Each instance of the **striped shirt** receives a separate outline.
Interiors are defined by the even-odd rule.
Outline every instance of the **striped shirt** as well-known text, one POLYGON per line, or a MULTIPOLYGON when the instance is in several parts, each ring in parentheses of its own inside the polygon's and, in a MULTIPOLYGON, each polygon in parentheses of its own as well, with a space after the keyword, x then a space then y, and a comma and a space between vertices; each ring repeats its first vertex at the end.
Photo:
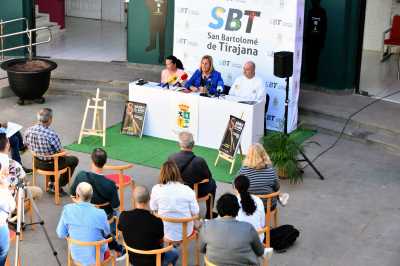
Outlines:
MULTIPOLYGON (((242 166, 239 172, 240 175, 244 175, 248 177, 250 184, 248 192, 255 195, 265 194, 269 194, 278 191, 280 186, 278 177, 274 168, 272 167, 267 167, 259 169, 250 168, 246 166, 242 166)), ((276 205, 276 199, 273 199, 272 204, 274 208, 276 205)), ((268 201, 263 199, 263 200, 265 207, 268 201)))

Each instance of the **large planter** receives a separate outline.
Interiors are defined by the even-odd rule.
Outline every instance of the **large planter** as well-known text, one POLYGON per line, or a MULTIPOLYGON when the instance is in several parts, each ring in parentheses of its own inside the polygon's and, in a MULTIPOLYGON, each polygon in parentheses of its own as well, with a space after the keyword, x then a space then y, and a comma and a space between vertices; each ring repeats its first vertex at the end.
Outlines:
POLYGON ((12 59, 2 63, 1 68, 6 71, 7 71, 9 84, 11 89, 19 98, 18 104, 24 104, 24 100, 34 100, 40 103, 44 103, 43 95, 45 94, 49 87, 51 71, 57 67, 56 63, 52 61, 44 59, 35 59, 29 60, 24 58, 22 59, 12 59))

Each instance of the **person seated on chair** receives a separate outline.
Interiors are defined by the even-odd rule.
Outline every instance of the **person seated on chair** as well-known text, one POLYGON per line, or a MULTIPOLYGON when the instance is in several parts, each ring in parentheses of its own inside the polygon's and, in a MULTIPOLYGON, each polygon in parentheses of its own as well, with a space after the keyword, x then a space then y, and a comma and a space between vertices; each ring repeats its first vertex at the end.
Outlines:
MULTIPOLYGON (((23 168, 20 163, 10 158, 9 159, 10 142, 5 133, 0 133, 0 163, 2 167, 3 174, 5 175, 5 180, 8 184, 11 189, 15 189, 16 186, 19 180, 24 180, 25 183, 28 180, 25 180, 26 174, 23 168)), ((37 200, 41 198, 43 193, 41 188, 37 186, 32 186, 26 185, 25 187, 30 191, 33 200, 37 200)))
MULTIPOLYGON (((172 161, 167 161, 161 167, 159 179, 159 184, 156 184, 152 189, 150 203, 150 209, 157 212, 158 215, 173 218, 187 218, 199 215, 199 206, 193 190, 189 186, 184 185, 177 165, 172 161)), ((182 225, 168 222, 164 222, 164 231, 166 239, 173 241, 182 241, 182 225)), ((194 226, 192 221, 187 227, 187 232, 188 236, 192 235, 194 226)))
POLYGON ((196 70, 189 80, 185 83, 185 87, 193 92, 207 93, 212 94, 216 94, 217 90, 222 92, 224 87, 224 83, 222 78, 221 73, 215 70, 213 64, 213 59, 210 55, 206 55, 202 57, 199 69, 196 70))
MULTIPOLYGON (((207 163, 202 157, 197 156, 192 152, 195 143, 193 137, 193 135, 189 132, 180 132, 178 136, 179 140, 179 144, 181 151, 178 153, 172 155, 167 159, 175 162, 178 167, 184 183, 193 189, 195 183, 199 183, 205 179, 209 179, 209 183, 199 184, 198 197, 203 197, 211 193, 212 195, 212 202, 214 202, 216 190, 217 186, 215 181, 212 177, 212 175, 207 163)), ((210 198, 207 202, 207 216, 206 218, 210 219, 209 215, 210 211, 209 209, 210 205, 210 198)))
POLYGON ((171 55, 166 58, 165 62, 166 68, 162 70, 161 75, 161 83, 163 84, 167 84, 172 85, 176 84, 179 80, 185 73, 183 69, 183 65, 181 61, 179 59, 172 55, 171 55))
POLYGON ((91 158, 91 171, 80 171, 75 178, 70 188, 70 195, 75 196, 76 187, 77 187, 79 183, 84 182, 91 184, 93 191, 93 195, 91 201, 92 204, 100 205, 106 203, 110 203, 102 208, 106 213, 109 218, 110 218, 116 214, 119 207, 120 203, 118 192, 116 185, 113 181, 106 178, 103 174, 103 168, 107 161, 107 155, 106 151, 101 148, 97 148, 92 151, 91 158))
MULTIPOLYGON (((236 219, 239 221, 243 221, 252 224, 255 230, 263 229, 265 226, 265 214, 264 205, 261 199, 256 196, 249 194, 248 190, 250 183, 248 178, 244 175, 240 175, 235 178, 234 183, 235 193, 238 198, 240 209, 236 219)), ((260 234, 259 235, 262 242, 264 239, 264 233, 260 234)))
POLYGON ((234 82, 229 91, 229 95, 236 96, 245 100, 252 101, 262 101, 266 96, 266 90, 264 81, 258 76, 256 76, 255 69, 256 69, 255 62, 249 61, 244 64, 243 69, 243 75, 236 78, 234 82))
MULTIPOLYGON (((135 205, 133 210, 122 212, 119 218, 118 229, 122 232, 125 243, 132 248, 142 250, 151 250, 160 249, 163 247, 164 229, 162 220, 151 213, 149 207, 150 195, 148 189, 143 186, 137 186, 133 193, 133 198, 135 205)), ((135 254, 131 253, 129 257, 131 265, 139 266, 156 265, 155 256, 135 254)), ((163 265, 166 266, 170 264, 175 265, 180 254, 174 249, 164 254, 163 259, 163 265)))
POLYGON ((205 222, 200 231, 200 251, 206 254, 207 259, 212 263, 219 266, 229 266, 256 265, 260 265, 259 258, 264 255, 264 247, 255 229, 250 223, 239 221, 235 219, 240 209, 240 206, 236 196, 227 192, 219 198, 217 202, 217 210, 220 217, 205 222))
MULTIPOLYGON (((76 189, 76 199, 77 203, 71 203, 64 206, 56 231, 59 238, 63 239, 67 237, 84 242, 93 242, 103 240, 108 238, 110 234, 110 228, 106 214, 103 210, 97 208, 92 204, 90 203, 93 193, 92 186, 86 182, 80 182, 76 189)), ((83 265, 95 265, 96 259, 96 254, 95 247, 83 247, 72 245, 71 250, 71 255, 73 260, 83 265)), ((101 246, 100 254, 101 253, 100 257, 104 261, 107 248, 107 243, 101 246)))
MULTIPOLYGON (((11 158, 16 161, 20 164, 22 165, 22 162, 20 153, 24 153, 27 149, 27 147, 24 143, 22 135, 19 130, 17 132, 10 136, 9 139, 10 144, 11 158)), ((0 123, 0 133, 4 133, 7 134, 8 126, 8 122, 2 122, 4 123, 0 123)), ((28 174, 32 173, 32 169, 27 168, 23 167, 24 171, 28 174)))
MULTIPOLYGON (((50 126, 53 120, 53 113, 51 109, 47 108, 42 108, 37 114, 38 123, 35 125, 27 129, 25 133, 25 142, 29 149, 39 157, 35 157, 35 167, 42 170, 54 170, 54 160, 51 158, 45 156, 53 155, 62 152, 63 150, 59 136, 57 134, 50 126)), ((76 156, 65 156, 59 157, 59 169, 69 167, 71 171, 70 174, 72 175, 79 161, 76 156)), ((60 189, 59 187, 60 196, 64 196, 68 194, 61 188, 69 182, 68 171, 61 175, 60 176, 59 183, 60 189)), ((49 192, 54 192, 54 176, 50 176, 49 192)))
MULTIPOLYGON (((238 175, 245 175, 249 180, 250 184, 248 190, 249 193, 256 195, 263 195, 272 193, 278 191, 280 187, 279 180, 275 169, 272 165, 272 163, 267 153, 262 145, 258 143, 251 145, 248 150, 247 155, 244 161, 242 166, 239 171, 238 175)), ((272 202, 271 210, 275 209, 276 205, 277 199, 273 199, 272 202)), ((263 200, 266 209, 267 200, 263 200)))

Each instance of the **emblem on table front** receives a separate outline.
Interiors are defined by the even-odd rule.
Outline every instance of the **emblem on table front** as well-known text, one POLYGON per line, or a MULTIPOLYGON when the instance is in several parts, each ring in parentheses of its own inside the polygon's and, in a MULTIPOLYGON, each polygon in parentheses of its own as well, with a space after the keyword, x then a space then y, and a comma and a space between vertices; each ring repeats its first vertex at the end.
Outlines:
POLYGON ((179 107, 179 109, 177 115, 177 126, 182 129, 186 129, 189 128, 190 124, 191 115, 190 108, 188 105, 184 104, 180 104, 179 107))

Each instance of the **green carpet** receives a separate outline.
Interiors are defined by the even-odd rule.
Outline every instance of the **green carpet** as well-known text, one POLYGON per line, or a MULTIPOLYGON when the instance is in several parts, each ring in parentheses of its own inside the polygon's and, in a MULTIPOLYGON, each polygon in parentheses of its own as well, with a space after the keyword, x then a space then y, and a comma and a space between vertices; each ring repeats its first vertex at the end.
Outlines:
MULTIPOLYGON (((134 137, 120 134, 120 124, 117 124, 107 129, 107 145, 105 149, 108 153, 108 157, 114 159, 155 168, 159 168, 168 156, 179 151, 178 142, 147 136, 143 136, 143 138, 134 137)), ((237 157, 233 174, 229 175, 230 164, 224 160, 220 160, 217 166, 214 166, 218 151, 214 149, 195 146, 194 153, 198 156, 203 157, 207 162, 214 178, 219 181, 230 183, 239 169, 241 164, 240 156, 237 157)), ((91 153, 93 149, 102 145, 100 137, 84 137, 81 144, 74 143, 65 147, 66 149, 79 152, 91 153)), ((316 134, 312 131, 304 130, 297 130, 295 133, 297 138, 302 141, 316 134)))

